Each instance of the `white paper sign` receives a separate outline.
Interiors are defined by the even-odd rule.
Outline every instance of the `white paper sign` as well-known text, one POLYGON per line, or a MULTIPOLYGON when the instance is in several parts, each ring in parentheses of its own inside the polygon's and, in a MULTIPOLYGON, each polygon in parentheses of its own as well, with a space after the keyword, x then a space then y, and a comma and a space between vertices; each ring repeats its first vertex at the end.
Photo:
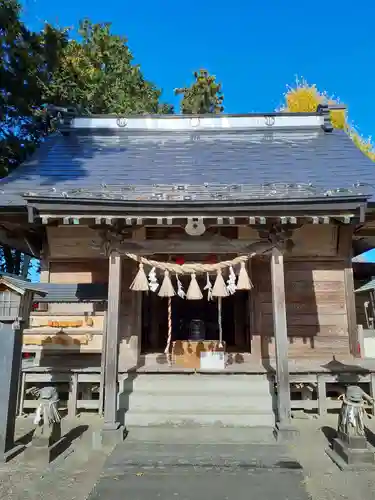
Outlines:
POLYGON ((225 369, 225 352, 200 352, 200 368, 204 370, 204 369, 209 370, 221 370, 225 369))

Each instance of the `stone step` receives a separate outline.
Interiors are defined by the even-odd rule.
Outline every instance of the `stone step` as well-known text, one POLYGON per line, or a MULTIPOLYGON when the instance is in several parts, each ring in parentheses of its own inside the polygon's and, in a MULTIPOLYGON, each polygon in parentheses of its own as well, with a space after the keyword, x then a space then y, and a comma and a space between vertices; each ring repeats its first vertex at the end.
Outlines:
POLYGON ((159 393, 148 393, 138 391, 131 393, 119 395, 119 408, 137 411, 146 411, 150 412, 159 411, 191 412, 198 411, 203 411, 228 412, 241 410, 245 413, 250 413, 262 410, 266 412, 272 412, 275 402, 270 394, 226 394, 224 395, 203 393, 197 394, 192 393, 187 394, 183 392, 179 393, 168 392, 163 394, 159 393))
POLYGON ((216 445, 219 443, 225 445, 229 444, 245 446, 252 443, 275 444, 274 428, 270 427, 214 427, 216 426, 185 427, 182 433, 181 428, 168 426, 159 426, 157 427, 132 427, 129 431, 126 440, 127 444, 131 443, 131 449, 142 447, 146 450, 150 444, 163 445, 185 445, 190 446, 194 444, 201 446, 205 444, 210 445, 216 445))
MULTIPOLYGON (((146 466, 191 465, 201 464, 222 466, 227 465, 255 465, 267 467, 286 464, 287 460, 291 464, 290 452, 285 446, 275 443, 268 443, 264 446, 256 443, 229 443, 225 444, 220 441, 220 436, 217 435, 217 441, 209 443, 199 443, 195 441, 188 443, 132 442, 126 441, 117 446, 106 462, 106 473, 109 469, 119 469, 123 471, 133 464, 146 466)), ((216 430, 217 434, 222 431, 216 430)), ((184 433, 179 429, 180 434, 184 433)))
POLYGON ((135 377, 131 374, 125 377, 120 383, 120 391, 126 393, 142 391, 150 393, 184 392, 198 394, 196 393, 217 394, 269 394, 273 389, 273 385, 268 380, 266 375, 257 375, 219 374, 215 375, 203 374, 156 374, 137 374, 135 377))
POLYGON ((125 427, 175 426, 186 427, 200 426, 257 427, 273 427, 275 423, 275 418, 273 413, 263 412, 256 413, 232 412, 225 413, 221 412, 216 413, 214 409, 210 412, 189 413, 179 412, 142 412, 130 410, 125 413, 124 418, 125 427))

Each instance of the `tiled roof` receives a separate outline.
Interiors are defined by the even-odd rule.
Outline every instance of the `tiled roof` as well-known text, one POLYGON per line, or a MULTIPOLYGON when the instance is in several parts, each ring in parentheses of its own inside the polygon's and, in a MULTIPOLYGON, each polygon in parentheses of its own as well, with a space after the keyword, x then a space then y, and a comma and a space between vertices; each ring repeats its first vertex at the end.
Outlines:
POLYGON ((331 195, 337 190, 353 189, 353 185, 364 184, 371 187, 357 187, 355 194, 375 192, 375 166, 353 143, 343 131, 326 132, 320 127, 304 128, 298 126, 284 129, 236 130, 170 131, 83 128, 71 130, 69 134, 57 134, 49 138, 31 159, 6 178, 0 180, 0 206, 24 205, 22 197, 26 192, 54 197, 91 198, 105 198, 125 200, 168 199, 189 199, 202 200, 220 198, 220 193, 229 193, 231 199, 270 198, 300 198, 319 195, 331 195))

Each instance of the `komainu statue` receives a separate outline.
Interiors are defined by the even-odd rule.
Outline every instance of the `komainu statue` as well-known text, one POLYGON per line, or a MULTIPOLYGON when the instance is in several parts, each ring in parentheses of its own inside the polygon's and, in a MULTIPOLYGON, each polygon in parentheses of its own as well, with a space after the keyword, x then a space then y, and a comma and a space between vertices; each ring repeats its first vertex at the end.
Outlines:
POLYGON ((365 401, 371 402, 375 401, 358 386, 348 386, 346 390, 345 395, 341 396, 342 402, 342 406, 340 412, 338 424, 338 433, 351 437, 360 437, 365 436, 364 420, 364 416, 367 415, 364 408, 365 401))

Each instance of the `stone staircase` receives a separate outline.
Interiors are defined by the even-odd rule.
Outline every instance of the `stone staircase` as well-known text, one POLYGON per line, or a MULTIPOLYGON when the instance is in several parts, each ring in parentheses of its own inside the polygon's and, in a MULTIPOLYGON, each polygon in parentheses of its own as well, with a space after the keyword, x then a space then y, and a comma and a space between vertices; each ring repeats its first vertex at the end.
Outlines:
POLYGON ((244 375, 234 374, 175 374, 138 373, 125 375, 120 384, 119 401, 119 409, 120 417, 126 427, 167 426, 180 426, 189 427, 193 426, 254 427, 273 428, 275 421, 273 387, 266 375, 248 374, 244 375))

